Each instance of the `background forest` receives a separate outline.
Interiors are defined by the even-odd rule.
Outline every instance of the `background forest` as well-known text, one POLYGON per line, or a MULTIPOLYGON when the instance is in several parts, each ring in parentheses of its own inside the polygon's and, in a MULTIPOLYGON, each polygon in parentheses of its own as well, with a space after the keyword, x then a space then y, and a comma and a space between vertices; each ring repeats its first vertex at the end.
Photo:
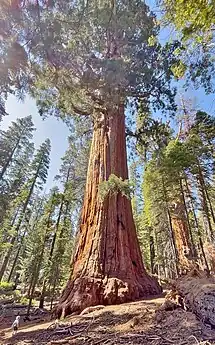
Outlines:
MULTIPOLYGON (((202 1, 176 1, 164 0, 157 4, 159 21, 153 14, 153 21, 146 22, 148 33, 146 51, 140 61, 145 61, 147 55, 153 58, 144 65, 139 64, 130 77, 131 86, 139 70, 144 71, 146 89, 155 83, 154 94, 147 94, 147 99, 154 96, 157 101, 145 102, 145 96, 135 100, 129 95, 126 110, 126 134, 130 181, 119 181, 115 175, 111 175, 107 185, 100 185, 100 194, 119 188, 132 202, 132 207, 142 253, 147 270, 162 280, 174 278, 189 266, 189 261, 195 260, 202 269, 214 271, 215 267, 215 117, 194 104, 194 100, 186 98, 186 90, 190 86, 204 90, 205 94, 214 94, 214 4, 202 1), (159 42, 159 30, 166 27, 174 29, 166 43, 159 42), (152 73, 152 69, 156 70, 157 76, 152 73)), ((30 87, 25 85, 27 57, 21 46, 16 45, 14 27, 1 25, 0 71, 3 76, 0 83, 2 117, 6 116, 4 103, 10 93, 22 98, 22 93, 28 93, 35 98, 41 115, 48 116, 53 108, 55 114, 68 124, 71 134, 68 139, 68 146, 51 189, 47 192, 46 183, 49 169, 51 144, 49 138, 35 151, 33 139, 34 122, 31 116, 20 118, 10 124, 9 128, 0 132, 0 289, 12 286, 18 290, 16 298, 32 304, 36 297, 39 301, 39 307, 44 307, 45 298, 53 305, 69 277, 71 260, 76 244, 84 195, 92 132, 92 121, 82 110, 82 116, 77 116, 78 110, 74 100, 72 105, 68 107, 68 93, 64 89, 57 103, 52 92, 46 90, 47 85, 52 88, 53 80, 49 81, 51 70, 46 66, 45 74, 30 87), (69 111, 77 113, 72 117, 67 116, 69 111), (15 49, 16 61, 12 58, 15 49)), ((28 9, 28 19, 34 29, 35 11, 39 9, 42 14, 46 9, 46 3, 35 1, 28 9)), ((67 55, 67 49, 74 48, 72 39, 70 45, 61 50, 59 85, 68 80, 62 65, 67 55)), ((4 0, 0 6, 2 21, 6 12, 12 17, 19 6, 19 1, 12 2, 11 8, 6 6, 11 2, 4 0)), ((88 61, 90 68, 86 65, 83 83, 90 77, 93 83, 98 82, 88 75, 96 67, 95 56, 91 56, 88 61)), ((57 52, 59 41, 47 34, 47 48, 52 44, 57 52)), ((34 55, 41 59, 40 46, 30 42, 34 55)), ((67 15, 59 19, 63 28, 67 30, 67 15)), ((112 74, 107 76, 112 78, 116 71, 116 67, 113 62, 109 67, 112 74)), ((52 21, 56 35, 59 29, 57 21, 52 21)), ((59 57, 57 53, 52 55, 53 61, 59 57)), ((38 30, 37 41, 42 33, 38 30)), ((85 53, 83 44, 83 57, 85 53)), ((28 40, 27 35, 23 40, 28 40)), ((52 2, 48 6, 52 7, 52 2)))

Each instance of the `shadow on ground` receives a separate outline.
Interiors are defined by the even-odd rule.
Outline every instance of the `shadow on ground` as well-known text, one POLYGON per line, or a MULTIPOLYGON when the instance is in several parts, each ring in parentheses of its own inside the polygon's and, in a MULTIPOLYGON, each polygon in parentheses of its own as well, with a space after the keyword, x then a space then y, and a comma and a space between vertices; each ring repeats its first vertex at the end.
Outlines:
POLYGON ((65 344, 84 345, 111 345, 120 344, 135 345, 139 344, 148 345, 180 345, 215 344, 215 332, 205 326, 190 312, 186 312, 182 309, 178 309, 174 311, 161 311, 156 312, 157 302, 148 300, 117 306, 108 306, 101 310, 82 317, 70 317, 67 321, 73 323, 72 330, 73 334, 64 333, 58 334, 53 330, 47 329, 49 324, 40 325, 35 329, 36 326, 32 326, 28 329, 19 332, 16 336, 6 339, 0 344, 15 345, 67 345, 65 344), (207 344, 206 340, 210 341, 207 344))

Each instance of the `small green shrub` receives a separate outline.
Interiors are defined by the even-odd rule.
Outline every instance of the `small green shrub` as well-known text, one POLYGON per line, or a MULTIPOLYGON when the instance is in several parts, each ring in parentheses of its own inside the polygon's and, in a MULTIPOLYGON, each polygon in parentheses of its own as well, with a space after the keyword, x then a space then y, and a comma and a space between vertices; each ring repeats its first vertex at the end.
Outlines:
POLYGON ((20 304, 24 305, 28 305, 29 301, 28 298, 27 298, 23 296, 20 298, 20 304))
POLYGON ((13 291, 14 297, 19 298, 21 297, 21 291, 17 290, 15 290, 13 291))
MULTIPOLYGON (((29 298, 23 296, 19 299, 19 303, 23 305, 28 305, 29 303, 29 298)), ((31 304, 33 306, 37 306, 37 301, 34 299, 32 299, 31 304)))
POLYGON ((0 293, 2 293, 8 291, 12 291, 13 289, 14 284, 12 283, 10 283, 2 281, 1 283, 0 281, 0 293))
POLYGON ((37 306, 38 304, 38 303, 34 298, 31 303, 32 306, 37 306))
POLYGON ((129 180, 124 180, 120 177, 117 176, 113 174, 112 173, 109 177, 108 181, 104 181, 99 184, 99 195, 101 200, 104 201, 107 196, 110 195, 121 193, 121 194, 129 199, 131 198, 131 193, 132 191, 131 186, 129 182, 129 180))

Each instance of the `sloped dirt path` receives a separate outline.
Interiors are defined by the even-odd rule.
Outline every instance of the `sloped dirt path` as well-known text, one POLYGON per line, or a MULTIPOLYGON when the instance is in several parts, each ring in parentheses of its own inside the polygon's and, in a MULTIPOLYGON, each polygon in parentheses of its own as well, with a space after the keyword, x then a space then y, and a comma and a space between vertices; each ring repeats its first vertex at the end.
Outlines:
POLYGON ((215 345, 215 331, 208 326, 204 325, 193 313, 184 311, 183 309, 177 309, 173 311, 157 311, 158 307, 164 302, 164 298, 160 297, 116 306, 108 306, 101 309, 82 316, 75 316, 65 319, 66 324, 72 323, 70 330, 60 333, 55 330, 48 328, 52 322, 45 322, 38 324, 29 324, 21 327, 17 335, 11 336, 11 329, 0 330, 0 345, 84 345, 111 345, 120 344, 135 345, 139 344, 148 345, 208 345, 210 344, 215 345))

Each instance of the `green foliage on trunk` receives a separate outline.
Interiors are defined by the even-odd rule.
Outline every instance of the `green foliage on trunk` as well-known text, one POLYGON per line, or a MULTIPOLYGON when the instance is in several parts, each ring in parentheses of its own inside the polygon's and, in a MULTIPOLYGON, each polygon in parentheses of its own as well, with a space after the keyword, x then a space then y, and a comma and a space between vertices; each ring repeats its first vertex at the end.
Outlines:
POLYGON ((128 180, 124 180, 120 177, 117 176, 113 174, 111 174, 108 179, 107 181, 102 181, 99 185, 99 195, 101 200, 103 201, 109 196, 120 193, 121 195, 127 197, 129 200, 131 197, 131 187, 128 180))

